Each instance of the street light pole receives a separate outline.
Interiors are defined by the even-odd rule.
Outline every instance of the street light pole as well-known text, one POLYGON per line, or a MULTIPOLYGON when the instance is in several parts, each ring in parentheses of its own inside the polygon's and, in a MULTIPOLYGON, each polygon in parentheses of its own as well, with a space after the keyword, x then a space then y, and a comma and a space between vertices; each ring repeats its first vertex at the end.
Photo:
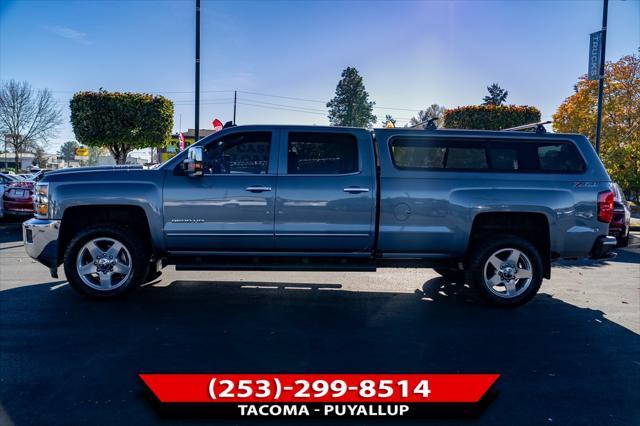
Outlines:
POLYGON ((598 91, 597 112, 596 130, 595 145, 597 154, 600 155, 600 142, 602 122, 603 93, 605 74, 605 62, 606 40, 608 5, 608 0, 603 0, 603 6, 601 46, 602 46, 600 60, 598 91))
POLYGON ((233 123, 235 126, 236 122, 236 113, 237 95, 237 91, 234 91, 234 99, 233 116, 233 123))
POLYGON ((200 4, 200 0, 196 0, 196 43, 195 50, 196 48, 195 57, 195 129, 194 142, 197 142, 199 138, 199 120, 200 98, 200 4))

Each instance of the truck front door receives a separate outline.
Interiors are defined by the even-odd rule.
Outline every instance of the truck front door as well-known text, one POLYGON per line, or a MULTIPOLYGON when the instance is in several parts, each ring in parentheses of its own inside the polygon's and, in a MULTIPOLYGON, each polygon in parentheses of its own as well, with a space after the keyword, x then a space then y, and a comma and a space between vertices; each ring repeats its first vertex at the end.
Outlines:
POLYGON ((376 191, 375 164, 371 135, 366 131, 339 129, 320 129, 312 131, 298 131, 290 129, 282 134, 278 175, 275 229, 276 249, 285 251, 346 252, 363 252, 372 250, 374 240, 375 204, 376 191))
POLYGON ((266 251, 274 249, 274 208, 276 185, 277 132, 255 131, 236 131, 214 139, 204 147, 204 177, 188 177, 180 172, 180 165, 173 171, 168 171, 164 187, 164 229, 168 250, 173 251, 266 251))

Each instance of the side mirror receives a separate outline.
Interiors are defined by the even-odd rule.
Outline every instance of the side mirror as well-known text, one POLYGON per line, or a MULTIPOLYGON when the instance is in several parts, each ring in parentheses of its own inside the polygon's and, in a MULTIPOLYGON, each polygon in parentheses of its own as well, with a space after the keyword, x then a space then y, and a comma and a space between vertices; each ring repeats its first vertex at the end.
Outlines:
POLYGON ((187 176, 192 177, 196 177, 203 176, 203 148, 200 146, 193 146, 188 149, 187 158, 184 162, 183 166, 187 176))

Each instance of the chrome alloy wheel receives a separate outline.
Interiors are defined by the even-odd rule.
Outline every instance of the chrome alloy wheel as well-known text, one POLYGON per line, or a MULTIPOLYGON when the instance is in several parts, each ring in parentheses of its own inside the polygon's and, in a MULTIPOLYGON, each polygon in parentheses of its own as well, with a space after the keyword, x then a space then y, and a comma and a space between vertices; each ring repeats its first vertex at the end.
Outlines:
POLYGON ((504 248, 498 250, 491 255, 485 263, 483 273, 484 283, 489 290, 496 295, 503 298, 514 298, 525 292, 531 283, 533 274, 531 261, 526 254, 519 250, 511 248, 504 248))
POLYGON ((124 284, 129 277, 132 271, 132 259, 128 250, 123 244, 116 240, 111 238, 95 238, 85 244, 79 251, 77 255, 76 266, 77 273, 85 284, 93 289, 100 291, 106 291, 113 290, 124 284))

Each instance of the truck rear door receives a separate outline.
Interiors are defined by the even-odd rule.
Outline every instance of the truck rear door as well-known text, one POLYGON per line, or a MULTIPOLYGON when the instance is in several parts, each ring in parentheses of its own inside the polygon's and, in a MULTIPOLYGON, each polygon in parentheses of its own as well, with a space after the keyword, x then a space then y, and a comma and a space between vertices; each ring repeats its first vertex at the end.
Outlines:
POLYGON ((276 249, 286 251, 349 252, 364 252, 372 250, 374 242, 374 229, 376 186, 373 145, 370 133, 365 130, 353 129, 302 129, 290 128, 282 131, 278 167, 276 202, 275 231, 276 249))

